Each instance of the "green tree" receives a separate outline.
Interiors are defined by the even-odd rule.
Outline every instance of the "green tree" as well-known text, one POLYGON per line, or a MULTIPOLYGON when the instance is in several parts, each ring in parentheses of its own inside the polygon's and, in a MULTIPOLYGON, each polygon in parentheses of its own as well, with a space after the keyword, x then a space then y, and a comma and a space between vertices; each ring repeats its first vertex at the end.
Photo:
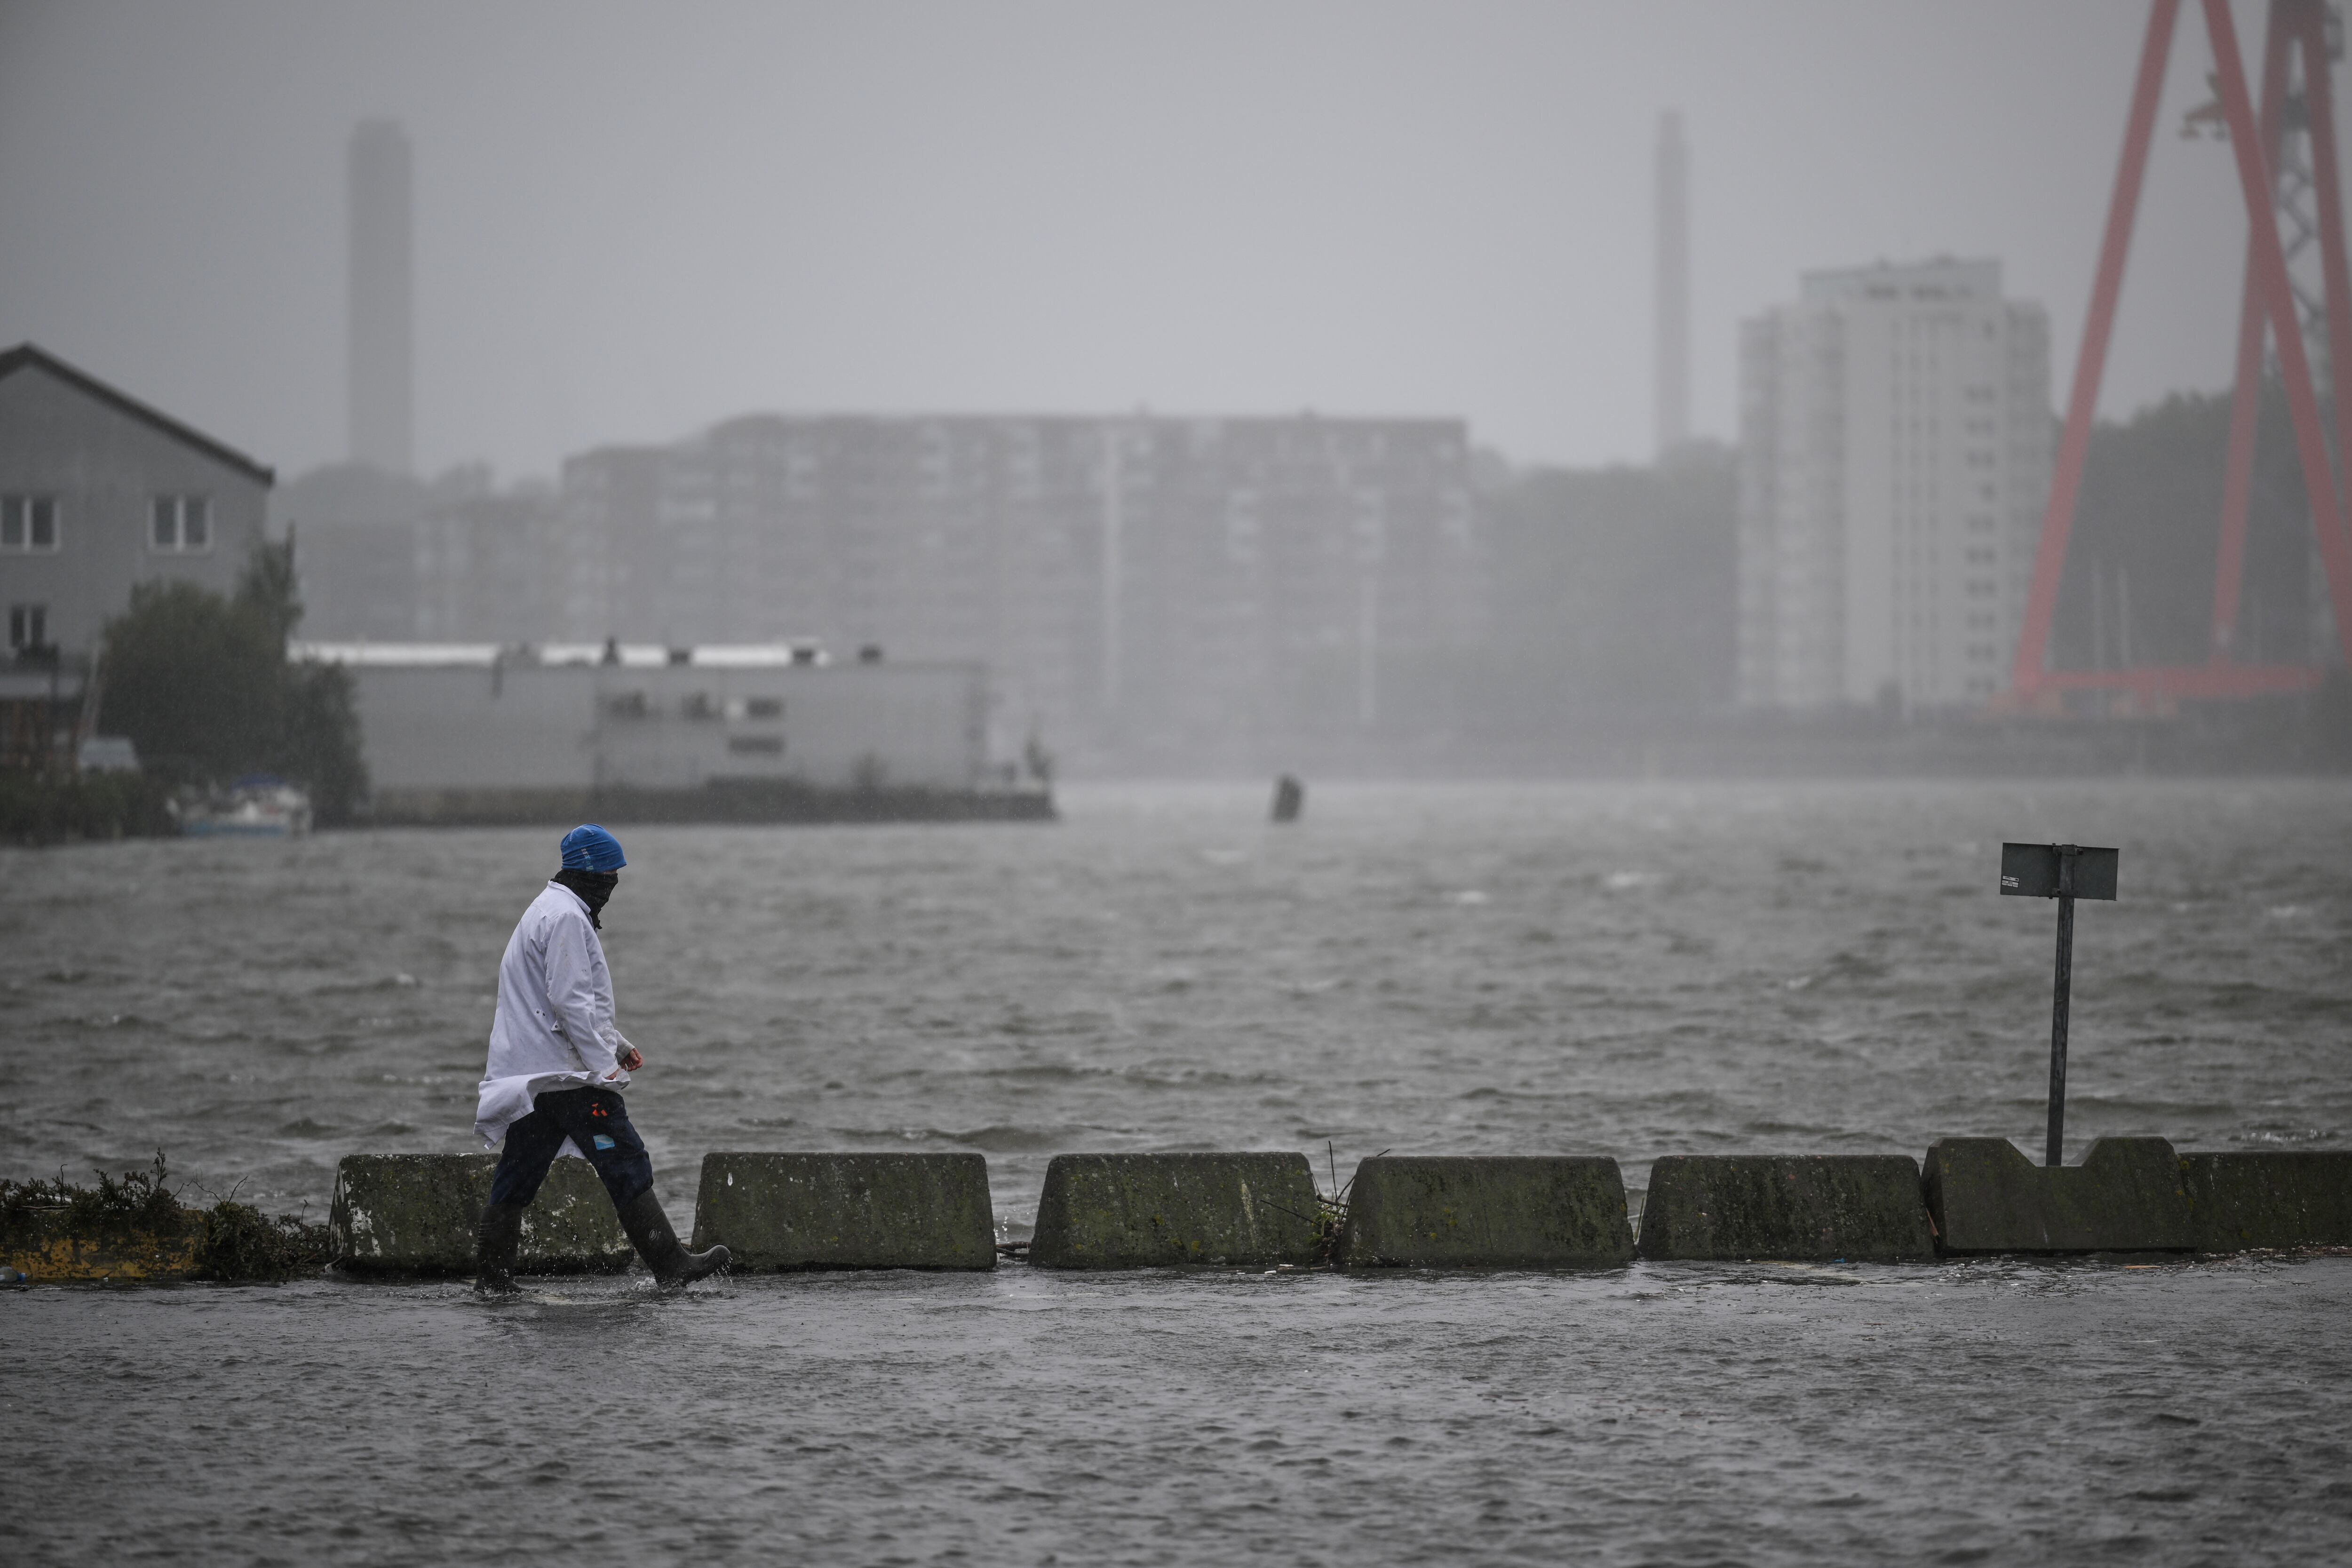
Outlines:
MULTIPOLYGON (((2211 612, 2232 395, 2176 394, 2119 423, 2100 423, 2092 435, 2052 634, 2059 668, 2112 667, 2126 663, 2200 664, 2209 657, 2211 612)), ((2284 390, 2274 378, 2265 382, 2261 403, 2234 654, 2241 661, 2305 663, 2312 654, 2306 579, 2313 532, 2284 390)))
POLYGON ((173 784, 210 784, 263 767, 274 748, 283 655, 262 622, 216 594, 182 580, 135 585, 127 613, 109 624, 106 637, 100 729, 131 737, 148 769, 173 784))
POLYGON ((283 686, 280 740, 276 770, 302 784, 310 795, 317 820, 331 826, 349 823, 357 804, 367 793, 368 782, 349 671, 338 666, 310 660, 280 666, 283 686))
POLYGON ((298 597, 291 540, 283 545, 259 542, 250 554, 241 578, 236 599, 236 605, 249 612, 268 633, 281 651, 305 612, 298 597))
POLYGON ((105 641, 101 729, 131 737, 151 772, 174 784, 215 785, 244 774, 272 772, 298 783, 310 793, 317 820, 331 825, 346 821, 367 785, 348 672, 318 662, 289 663, 286 642, 303 612, 295 592, 290 546, 257 545, 233 599, 184 582, 147 583, 134 588, 127 612, 109 624, 105 641))

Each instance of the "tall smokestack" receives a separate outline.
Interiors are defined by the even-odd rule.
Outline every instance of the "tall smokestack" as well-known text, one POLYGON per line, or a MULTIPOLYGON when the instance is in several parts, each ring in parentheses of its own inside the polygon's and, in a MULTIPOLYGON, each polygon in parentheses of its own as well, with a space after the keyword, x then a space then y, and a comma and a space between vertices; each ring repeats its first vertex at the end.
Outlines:
POLYGON ((1688 439, 1690 433, 1689 289, 1687 155, 1679 112, 1669 110, 1660 116, 1655 157, 1654 437, 1656 452, 1662 457, 1688 439))
POLYGON ((349 151, 348 432, 350 458, 400 475, 411 472, 414 464, 411 237, 411 159, 408 141, 396 121, 366 121, 355 127, 349 151))

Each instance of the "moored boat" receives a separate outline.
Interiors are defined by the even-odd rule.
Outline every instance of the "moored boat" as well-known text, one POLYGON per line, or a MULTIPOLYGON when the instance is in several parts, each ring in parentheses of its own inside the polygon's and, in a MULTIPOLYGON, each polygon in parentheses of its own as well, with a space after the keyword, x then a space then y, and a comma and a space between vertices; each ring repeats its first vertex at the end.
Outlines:
POLYGON ((306 835, 311 827, 312 806, 308 793, 273 775, 252 775, 237 780, 225 790, 179 806, 183 835, 195 837, 287 837, 306 835))

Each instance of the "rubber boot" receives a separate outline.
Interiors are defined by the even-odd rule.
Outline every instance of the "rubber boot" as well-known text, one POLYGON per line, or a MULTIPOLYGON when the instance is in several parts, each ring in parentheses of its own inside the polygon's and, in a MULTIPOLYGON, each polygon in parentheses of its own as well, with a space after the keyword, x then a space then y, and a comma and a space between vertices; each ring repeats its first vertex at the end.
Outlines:
POLYGON ((493 1205, 484 1210, 478 1238, 476 1289, 484 1295, 510 1294, 520 1289, 512 1275, 518 1258, 524 1205, 493 1205))
POLYGON ((651 1187, 619 1209, 619 1217, 627 1236, 659 1283, 666 1287, 682 1287, 725 1268, 730 1260, 730 1251, 722 1244, 699 1254, 688 1253, 676 1235, 651 1187))

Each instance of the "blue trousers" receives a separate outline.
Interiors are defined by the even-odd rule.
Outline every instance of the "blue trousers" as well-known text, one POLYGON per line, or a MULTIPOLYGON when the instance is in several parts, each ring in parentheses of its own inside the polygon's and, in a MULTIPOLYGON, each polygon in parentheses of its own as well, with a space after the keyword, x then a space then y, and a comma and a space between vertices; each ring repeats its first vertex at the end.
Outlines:
POLYGON ((490 1204, 526 1206, 535 1196, 567 1136, 572 1139, 595 1169, 617 1209, 625 1206, 653 1186, 650 1159, 627 1117, 623 1095, 614 1090, 584 1086, 576 1089, 547 1091, 533 1098, 533 1111, 509 1125, 490 1192, 490 1204))

